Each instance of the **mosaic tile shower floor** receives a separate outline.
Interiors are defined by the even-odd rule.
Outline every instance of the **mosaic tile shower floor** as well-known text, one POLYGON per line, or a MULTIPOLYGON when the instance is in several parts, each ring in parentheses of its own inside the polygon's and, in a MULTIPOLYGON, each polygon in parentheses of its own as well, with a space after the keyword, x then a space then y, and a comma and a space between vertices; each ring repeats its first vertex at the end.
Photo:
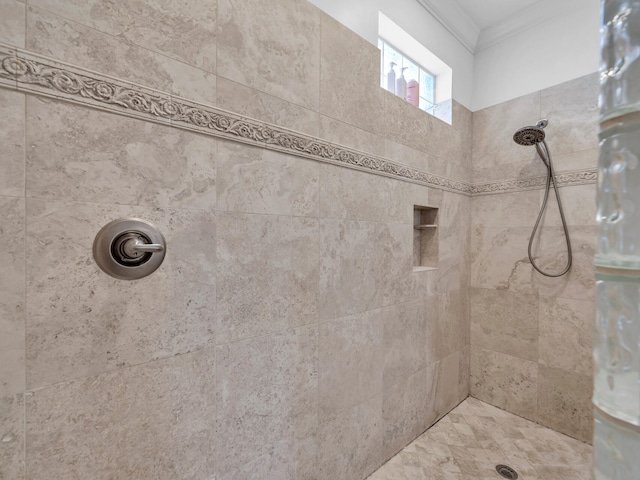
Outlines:
POLYGON ((469 397, 442 419, 371 475, 367 480, 500 480, 504 478, 495 471, 496 464, 506 464, 517 471, 519 480, 589 480, 591 476, 591 446, 469 397))

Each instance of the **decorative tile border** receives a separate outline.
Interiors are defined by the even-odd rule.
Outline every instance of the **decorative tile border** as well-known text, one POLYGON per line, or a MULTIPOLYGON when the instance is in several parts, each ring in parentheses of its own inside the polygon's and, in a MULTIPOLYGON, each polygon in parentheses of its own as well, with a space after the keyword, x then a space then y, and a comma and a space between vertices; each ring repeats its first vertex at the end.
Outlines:
MULTIPOLYGON (((179 97, 75 66, 70 65, 33 53, 0 44, 0 87, 26 92, 63 100, 119 114, 164 124, 217 137, 263 147, 315 160, 344 166, 467 195, 479 195, 544 187, 544 177, 539 177, 479 185, 473 185, 420 171, 389 160, 335 144, 281 127, 234 114, 205 104, 197 103, 179 97)), ((596 170, 563 173, 558 176, 560 186, 590 183, 596 182, 596 170)))
MULTIPOLYGON (((536 177, 530 177, 522 179, 510 180, 506 180, 501 182, 473 185, 471 191, 471 195, 483 195, 512 192, 543 188, 546 183, 546 176, 540 176, 536 177)), ((559 187, 589 184, 597 182, 597 169, 589 169, 587 170, 573 171, 556 173, 556 179, 559 187)))

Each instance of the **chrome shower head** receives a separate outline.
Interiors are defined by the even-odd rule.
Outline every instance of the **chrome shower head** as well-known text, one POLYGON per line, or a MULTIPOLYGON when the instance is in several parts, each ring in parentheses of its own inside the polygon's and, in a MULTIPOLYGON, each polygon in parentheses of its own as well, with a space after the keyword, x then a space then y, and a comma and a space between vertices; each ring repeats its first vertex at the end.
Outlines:
POLYGON ((538 122, 536 126, 530 126, 524 127, 516 131, 513 137, 513 140, 520 145, 527 146, 531 146, 543 141, 545 137, 545 133, 543 129, 548 125, 548 121, 545 119, 543 119, 538 122))

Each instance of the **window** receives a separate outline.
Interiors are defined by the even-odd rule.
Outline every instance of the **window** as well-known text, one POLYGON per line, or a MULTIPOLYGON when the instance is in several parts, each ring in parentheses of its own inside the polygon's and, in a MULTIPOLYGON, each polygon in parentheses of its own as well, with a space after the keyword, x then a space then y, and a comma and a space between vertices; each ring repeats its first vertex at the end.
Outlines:
POLYGON ((444 62, 427 48, 381 12, 378 13, 378 45, 381 51, 381 86, 387 89, 387 75, 390 71, 390 62, 395 63, 394 72, 397 80, 401 75, 402 69, 406 67, 404 75, 407 82, 413 79, 418 83, 419 94, 417 103, 415 95, 411 95, 411 103, 434 116, 450 124, 452 123, 452 86, 453 72, 451 67, 444 62))
POLYGON ((381 51, 381 87, 386 89, 398 95, 395 84, 390 85, 389 80, 393 83, 403 75, 408 83, 413 80, 418 83, 419 101, 417 106, 421 109, 433 115, 435 106, 435 76, 411 59, 395 48, 383 39, 379 37, 378 46, 381 51), (389 74, 393 69, 393 75, 389 74))

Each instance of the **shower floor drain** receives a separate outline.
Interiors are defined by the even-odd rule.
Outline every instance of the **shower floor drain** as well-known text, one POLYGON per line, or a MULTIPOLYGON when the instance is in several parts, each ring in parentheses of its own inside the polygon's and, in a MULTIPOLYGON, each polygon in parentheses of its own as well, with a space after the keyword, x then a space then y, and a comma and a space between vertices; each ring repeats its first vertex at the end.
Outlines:
POLYGON ((514 469, 510 467, 505 465, 500 464, 496 466, 496 471, 503 477, 510 480, 514 480, 518 478, 518 474, 517 473, 514 469))

